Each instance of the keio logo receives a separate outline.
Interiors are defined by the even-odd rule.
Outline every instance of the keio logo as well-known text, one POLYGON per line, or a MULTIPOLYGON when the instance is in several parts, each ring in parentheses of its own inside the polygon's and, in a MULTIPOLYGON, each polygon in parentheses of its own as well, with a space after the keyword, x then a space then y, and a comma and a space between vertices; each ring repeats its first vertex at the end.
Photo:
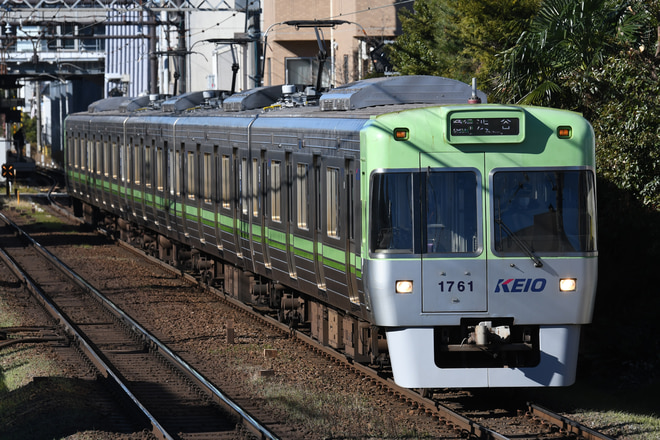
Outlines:
POLYGON ((518 278, 516 279, 499 279, 496 286, 495 293, 503 292, 508 293, 540 292, 544 290, 548 280, 541 278, 532 279, 530 278, 518 278))

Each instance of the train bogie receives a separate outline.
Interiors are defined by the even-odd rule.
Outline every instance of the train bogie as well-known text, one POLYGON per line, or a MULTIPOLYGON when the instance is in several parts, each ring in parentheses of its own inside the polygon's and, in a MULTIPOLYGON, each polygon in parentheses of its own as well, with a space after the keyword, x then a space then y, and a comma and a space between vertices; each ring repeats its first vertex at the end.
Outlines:
POLYGON ((184 111, 196 94, 172 99, 161 105, 127 100, 114 110, 99 103, 67 119, 67 175, 70 194, 98 218, 101 212, 115 220, 122 237, 140 236, 140 244, 153 254, 196 271, 205 282, 223 287, 226 293, 256 306, 276 310, 281 320, 310 328, 311 336, 359 361, 380 362, 388 350, 396 382, 413 388, 569 385, 574 379, 580 326, 590 322, 594 303, 597 261, 593 130, 586 121, 575 113, 530 107, 464 104, 471 98, 486 96, 457 81, 428 77, 404 77, 363 81, 325 93, 318 105, 288 98, 273 103, 273 88, 258 89, 227 98, 222 109, 205 101, 184 111), (387 333, 388 349, 381 346, 387 333))

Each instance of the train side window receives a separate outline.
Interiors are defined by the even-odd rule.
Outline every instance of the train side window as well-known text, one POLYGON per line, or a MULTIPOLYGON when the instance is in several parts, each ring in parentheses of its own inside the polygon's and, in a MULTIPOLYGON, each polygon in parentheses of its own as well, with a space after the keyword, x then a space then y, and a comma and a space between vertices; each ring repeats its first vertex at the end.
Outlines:
POLYGON ((130 146, 131 145, 127 144, 122 147, 123 155, 123 177, 125 177, 125 181, 129 184, 131 180, 131 176, 130 161, 131 163, 130 156, 130 146))
POLYGON ((108 140, 107 139, 103 141, 104 159, 104 176, 106 177, 110 177, 111 173, 112 159, 112 151, 110 147, 109 146, 108 140))
POLYGON ((73 138, 73 143, 74 167, 76 168, 80 168, 80 140, 77 136, 73 138))
POLYGON ((212 190, 212 157, 211 153, 203 153, 203 175, 202 179, 203 185, 203 199, 205 203, 209 204, 213 201, 211 200, 212 190))
POLYGON ((164 176, 163 161, 164 155, 163 148, 157 148, 156 153, 156 185, 158 191, 164 191, 164 176))
POLYGON ((94 144, 95 148, 96 158, 96 166, 95 168, 96 174, 100 176, 103 169, 103 145, 100 140, 97 140, 94 144))
POLYGON ((339 237, 339 168, 328 167, 326 171, 326 220, 327 224, 326 229, 328 237, 339 237))
POLYGON ((141 162, 140 158, 142 147, 142 140, 140 140, 140 144, 135 143, 134 148, 134 158, 133 162, 134 166, 133 175, 133 180, 134 184, 139 185, 141 182, 141 162))
POLYGON ((297 219, 298 227, 302 229, 308 229, 308 211, 309 207, 308 184, 308 170, 309 168, 308 164, 298 163, 297 166, 296 193, 297 219))
POLYGON ((230 174, 231 168, 230 157, 227 155, 223 155, 222 158, 222 207, 226 209, 230 209, 230 192, 231 188, 230 183, 230 174))
POLYGON ((252 213, 253 217, 258 217, 259 213, 259 195, 260 191, 259 178, 259 163, 257 158, 253 158, 252 163, 252 213))
MULTIPOLYGON (((152 160, 151 155, 153 150, 150 145, 145 145, 144 169, 144 176, 145 184, 147 188, 151 188, 152 184, 152 160)), ((152 139, 152 146, 156 141, 152 139)))
POLYGON ((92 168, 93 162, 92 164, 93 156, 93 141, 88 139, 86 142, 86 145, 84 155, 85 169, 89 171, 90 173, 94 170, 92 168))
POLYGON ((271 219, 277 222, 281 222, 281 161, 275 161, 273 160, 271 164, 271 219))
POLYGON ((118 175, 118 157, 119 159, 118 142, 116 141, 111 141, 111 152, 112 162, 111 169, 112 177, 113 179, 117 179, 118 175))
POLYGON ((239 173, 240 202, 241 210, 243 215, 248 215, 248 208, 247 201, 248 193, 247 160, 246 158, 242 158, 239 173))
POLYGON ((120 145, 119 150, 119 170, 120 178, 121 182, 125 182, 127 177, 126 164, 126 157, 124 145, 120 145))
POLYGON ((185 191, 189 199, 194 200, 196 192, 195 180, 196 176, 195 171, 195 156, 194 152, 189 151, 187 154, 186 168, 187 172, 187 182, 185 191))

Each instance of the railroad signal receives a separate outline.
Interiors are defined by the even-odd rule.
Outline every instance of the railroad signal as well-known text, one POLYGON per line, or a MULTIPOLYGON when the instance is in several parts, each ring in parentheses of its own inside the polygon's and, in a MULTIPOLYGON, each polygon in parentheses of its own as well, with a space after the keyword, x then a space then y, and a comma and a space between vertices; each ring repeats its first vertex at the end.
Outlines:
POLYGON ((2 177, 9 178, 14 178, 15 176, 15 170, 12 164, 3 164, 2 167, 2 177))

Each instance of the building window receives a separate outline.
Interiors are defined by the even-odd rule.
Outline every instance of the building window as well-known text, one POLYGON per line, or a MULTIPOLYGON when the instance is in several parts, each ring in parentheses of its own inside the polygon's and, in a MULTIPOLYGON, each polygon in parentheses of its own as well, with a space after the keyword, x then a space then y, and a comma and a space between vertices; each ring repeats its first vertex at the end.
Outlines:
MULTIPOLYGON (((303 58, 285 58, 286 78, 286 83, 289 84, 316 85, 317 81, 318 67, 318 60, 314 57, 307 57, 303 58)), ((325 88, 329 88, 331 79, 330 75, 332 62, 332 58, 328 58, 325 63, 323 69, 321 86, 325 88)))

